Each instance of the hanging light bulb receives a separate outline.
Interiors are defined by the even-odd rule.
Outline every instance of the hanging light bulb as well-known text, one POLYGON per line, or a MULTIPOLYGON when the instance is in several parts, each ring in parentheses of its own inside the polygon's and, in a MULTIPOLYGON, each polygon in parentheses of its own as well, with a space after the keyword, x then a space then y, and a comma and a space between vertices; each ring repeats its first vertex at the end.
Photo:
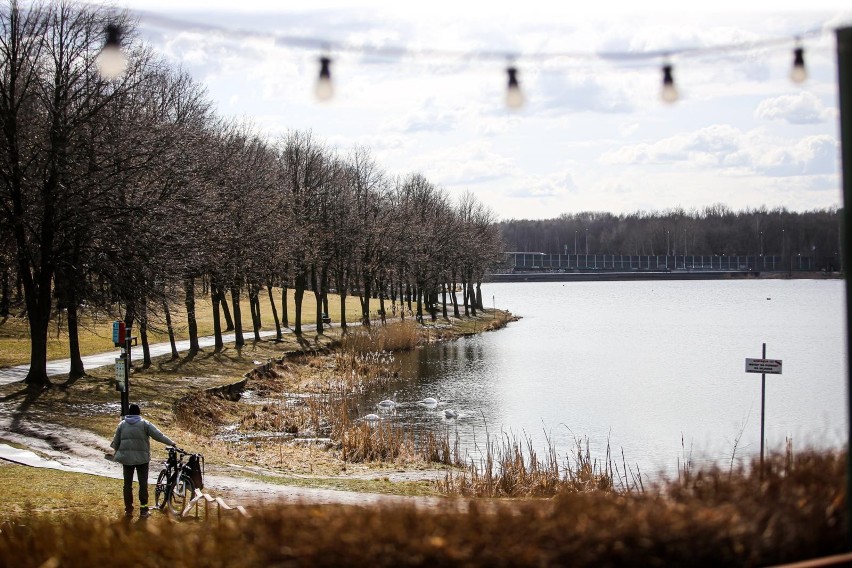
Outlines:
POLYGON ((671 64, 664 64, 662 68, 663 75, 661 95, 662 100, 668 103, 673 103, 677 101, 679 97, 678 91, 674 81, 672 72, 673 68, 671 64))
POLYGON ((128 59, 121 48, 121 29, 118 25, 112 24, 106 25, 105 34, 106 36, 104 46, 100 52, 96 57, 95 62, 99 72, 104 79, 111 80, 121 77, 126 71, 128 64, 128 59))
POLYGON ((507 67, 508 82, 505 100, 507 107, 511 109, 518 109, 522 107, 524 103, 524 97, 520 87, 517 75, 517 69, 513 66, 507 67))
POLYGON ((334 94, 334 87, 331 78, 330 67, 331 59, 328 57, 324 56, 320 58, 320 71, 316 82, 314 91, 316 98, 320 101, 326 101, 332 98, 334 94))
POLYGON ((808 77, 807 71, 804 60, 804 50, 801 46, 794 49, 794 60, 791 71, 790 76, 791 79, 794 83, 799 84, 803 83, 808 77))

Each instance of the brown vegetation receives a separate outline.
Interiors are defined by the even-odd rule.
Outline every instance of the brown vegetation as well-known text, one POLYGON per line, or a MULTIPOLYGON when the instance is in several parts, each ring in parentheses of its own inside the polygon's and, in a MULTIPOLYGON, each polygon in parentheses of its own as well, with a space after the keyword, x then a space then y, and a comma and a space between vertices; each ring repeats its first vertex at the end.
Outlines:
POLYGON ((252 518, 225 517, 222 521, 174 522, 159 514, 146 522, 127 524, 117 520, 76 518, 60 525, 41 518, 11 518, 0 527, 0 565, 45 566, 139 565, 144 566, 340 566, 460 565, 471 566, 754 566, 782 563, 836 553, 843 549, 842 509, 845 455, 825 452, 770 457, 763 479, 756 470, 699 472, 653 491, 624 493, 597 490, 560 492, 554 499, 498 501, 486 504, 458 502, 440 511, 409 507, 284 506, 252 509, 252 518))

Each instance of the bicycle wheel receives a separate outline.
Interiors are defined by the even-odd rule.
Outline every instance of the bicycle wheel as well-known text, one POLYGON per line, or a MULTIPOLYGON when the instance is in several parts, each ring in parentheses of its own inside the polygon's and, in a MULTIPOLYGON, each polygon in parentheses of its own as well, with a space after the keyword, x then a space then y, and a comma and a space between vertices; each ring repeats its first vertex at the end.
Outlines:
POLYGON ((186 476, 182 475, 172 489, 171 495, 168 504, 170 511, 177 515, 181 514, 186 506, 194 496, 194 487, 190 478, 186 476))
POLYGON ((168 479, 167 470, 164 469, 159 473, 155 487, 155 504, 158 509, 163 510, 166 503, 166 496, 168 485, 168 479))

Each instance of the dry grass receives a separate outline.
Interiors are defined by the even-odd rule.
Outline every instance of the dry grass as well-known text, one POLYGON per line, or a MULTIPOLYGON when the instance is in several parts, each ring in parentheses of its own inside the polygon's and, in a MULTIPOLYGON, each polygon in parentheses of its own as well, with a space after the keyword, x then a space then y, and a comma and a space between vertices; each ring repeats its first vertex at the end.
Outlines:
POLYGON ((403 351, 414 348, 420 340, 417 323, 410 320, 391 322, 383 326, 372 326, 351 331, 344 336, 341 342, 341 352, 350 353, 354 355, 381 352, 403 351))
POLYGON ((284 506, 252 509, 252 518, 226 517, 222 521, 172 522, 158 514, 146 523, 126 524, 114 518, 74 518, 60 524, 38 517, 11 517, 0 528, 0 564, 27 567, 54 566, 303 566, 419 566, 758 566, 784 563, 837 553, 845 549, 842 516, 845 456, 836 452, 803 453, 790 460, 784 455, 770 457, 767 475, 761 480, 756 472, 698 471, 689 482, 675 482, 659 490, 637 493, 598 491, 559 493, 554 499, 481 503, 449 502, 438 510, 409 507, 284 506))
MULTIPOLYGON (((113 322, 116 314, 83 310, 80 314, 80 348, 82 355, 100 353, 114 349, 111 339, 113 322)), ((29 363, 30 351, 29 330, 26 318, 11 317, 0 325, 0 367, 29 363)), ((60 314, 55 316, 51 326, 48 341, 48 361, 69 357, 67 324, 60 314)), ((196 316, 199 336, 213 335, 213 318, 212 307, 209 297, 202 296, 200 287, 196 299, 196 316)), ((188 338, 185 309, 181 299, 172 309, 172 318, 177 340, 188 338)), ((316 305, 312 293, 307 293, 304 297, 302 319, 303 329, 313 330, 316 319, 316 305)), ((263 330, 275 330, 268 294, 264 290, 259 296, 263 330)), ((247 293, 241 295, 242 324, 247 341, 252 337, 249 301, 247 293)), ((169 341, 164 323, 152 322, 148 337, 151 343, 169 341)), ((330 316, 334 322, 340 320, 340 302, 338 296, 329 294, 330 316)), ((360 305, 357 297, 347 297, 347 314, 360 314, 360 305)), ((288 312, 292 328, 295 312, 295 305, 292 289, 288 293, 288 312)), ((273 288, 273 294, 280 319, 282 312, 280 288, 273 288)), ((231 309, 230 295, 227 302, 231 309)))
POLYGON ((611 491, 617 489, 624 492, 644 491, 641 476, 633 475, 631 484, 613 462, 608 444, 606 458, 603 463, 591 458, 588 441, 577 439, 574 456, 561 467, 554 445, 549 444, 544 458, 540 460, 531 438, 523 441, 505 434, 498 443, 487 439, 485 455, 478 465, 472 459, 462 471, 448 471, 444 480, 437 483, 438 489, 443 493, 468 497, 551 497, 561 492, 611 491))

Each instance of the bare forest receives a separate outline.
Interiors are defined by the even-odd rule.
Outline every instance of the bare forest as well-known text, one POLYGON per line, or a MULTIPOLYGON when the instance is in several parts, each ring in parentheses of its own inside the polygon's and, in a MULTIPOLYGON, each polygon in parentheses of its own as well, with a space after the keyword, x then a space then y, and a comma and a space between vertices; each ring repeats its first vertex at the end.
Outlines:
POLYGON ((603 212, 586 212, 562 215, 554 219, 540 220, 508 220, 500 223, 500 230, 508 251, 556 254, 677 255, 732 255, 751 256, 774 255, 785 257, 800 255, 821 259, 838 258, 840 251, 840 215, 835 209, 792 212, 782 208, 768 209, 764 207, 735 211, 723 205, 713 205, 700 210, 675 209, 657 212, 642 211, 619 215, 603 212))
MULTIPOLYGON (((211 302, 219 349, 222 329, 235 329, 238 346, 245 339, 238 298, 247 294, 253 306, 261 293, 272 299, 276 326, 302 331, 301 305, 306 291, 317 304, 317 331, 330 294, 361 297, 361 313, 342 316, 360 324, 385 313, 385 301, 408 301, 419 318, 450 308, 456 316, 477 309, 478 282, 502 249, 493 213, 468 192, 456 199, 419 173, 390 177, 364 147, 330 148, 307 131, 291 131, 275 137, 263 135, 253 125, 220 118, 203 87, 183 70, 159 57, 134 34, 134 23, 126 15, 92 5, 49 2, 20 4, 12 1, 0 10, 0 323, 9 317, 26 317, 32 341, 28 385, 48 386, 45 345, 50 322, 59 319, 68 327, 73 376, 85 373, 76 341, 81 310, 104 312, 133 325, 145 350, 147 329, 170 327, 170 314, 183 309, 194 350, 198 350, 194 314, 197 302, 211 302), (122 78, 108 81, 99 75, 95 63, 108 24, 120 25, 130 64, 122 78), (294 293, 297 313, 276 312, 273 289, 279 302, 294 293)), ((251 325, 256 334, 260 316, 252 308, 251 325)))

